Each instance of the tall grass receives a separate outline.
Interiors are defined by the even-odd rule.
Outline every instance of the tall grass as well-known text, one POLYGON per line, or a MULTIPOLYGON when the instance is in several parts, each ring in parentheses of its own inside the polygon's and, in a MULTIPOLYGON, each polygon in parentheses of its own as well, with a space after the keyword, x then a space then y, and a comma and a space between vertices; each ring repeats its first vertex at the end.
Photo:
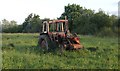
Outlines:
POLYGON ((3 38, 2 39, 3 60, 2 62, 3 64, 2 68, 5 69, 16 69, 20 68, 25 69, 61 69, 118 69, 118 56, 120 56, 118 53, 118 38, 116 37, 112 38, 108 37, 100 38, 102 37, 88 36, 79 35, 80 39, 82 45, 83 44, 85 48, 80 50, 74 51, 64 51, 62 55, 59 54, 59 51, 51 52, 44 52, 40 50, 37 46, 37 43, 39 34, 22 34, 18 33, 20 34, 2 34, 3 38), (92 50, 93 48, 97 50, 92 50))

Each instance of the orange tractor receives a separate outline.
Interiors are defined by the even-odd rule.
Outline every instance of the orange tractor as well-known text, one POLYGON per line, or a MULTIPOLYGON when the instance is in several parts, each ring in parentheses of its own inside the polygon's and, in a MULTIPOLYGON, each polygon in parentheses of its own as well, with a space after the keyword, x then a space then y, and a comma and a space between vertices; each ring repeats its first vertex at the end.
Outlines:
POLYGON ((42 33, 40 33, 39 39, 38 43, 41 49, 44 50, 52 50, 56 48, 57 47, 59 47, 63 49, 69 50, 74 49, 78 49, 83 48, 83 45, 81 45, 79 37, 78 38, 77 34, 71 34, 68 29, 68 20, 64 19, 66 20, 55 20, 43 21, 42 29, 42 33))

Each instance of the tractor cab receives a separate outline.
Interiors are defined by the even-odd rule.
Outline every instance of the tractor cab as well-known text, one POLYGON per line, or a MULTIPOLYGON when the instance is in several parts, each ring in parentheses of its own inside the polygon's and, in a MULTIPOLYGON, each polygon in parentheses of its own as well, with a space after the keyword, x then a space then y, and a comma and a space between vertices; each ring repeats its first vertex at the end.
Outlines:
POLYGON ((43 27, 42 29, 42 33, 48 33, 50 35, 51 34, 56 35, 54 34, 58 34, 62 36, 65 36, 65 33, 68 29, 68 20, 51 20, 49 21, 44 21, 43 24, 42 28, 43 27))

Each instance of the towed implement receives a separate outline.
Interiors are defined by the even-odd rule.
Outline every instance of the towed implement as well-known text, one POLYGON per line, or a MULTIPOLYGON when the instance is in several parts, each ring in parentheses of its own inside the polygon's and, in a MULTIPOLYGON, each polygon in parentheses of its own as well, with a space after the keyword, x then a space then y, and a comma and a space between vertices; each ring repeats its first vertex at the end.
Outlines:
POLYGON ((42 33, 40 33, 39 39, 38 43, 41 49, 46 50, 52 50, 58 47, 58 46, 62 49, 71 50, 75 49, 79 49, 83 48, 83 45, 81 45, 80 40, 81 39, 77 36, 76 32, 75 34, 71 34, 68 28, 68 20, 64 19, 66 20, 55 20, 43 21, 42 28, 42 33))

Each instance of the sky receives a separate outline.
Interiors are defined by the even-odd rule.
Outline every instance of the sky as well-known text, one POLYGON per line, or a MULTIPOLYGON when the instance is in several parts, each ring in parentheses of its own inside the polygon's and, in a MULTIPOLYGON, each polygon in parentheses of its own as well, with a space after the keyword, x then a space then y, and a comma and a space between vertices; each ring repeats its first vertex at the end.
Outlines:
POLYGON ((17 21, 18 24, 22 24, 27 16, 31 13, 34 13, 39 15, 41 19, 46 18, 56 19, 56 18, 61 16, 61 15, 64 11, 64 6, 66 6, 69 4, 67 3, 72 4, 77 4, 88 9, 91 9, 96 11, 94 12, 98 12, 98 11, 100 8, 107 13, 111 15, 111 14, 118 15, 118 4, 119 0, 0 0, 0 21, 4 19, 6 19, 10 21, 13 20, 17 21))

